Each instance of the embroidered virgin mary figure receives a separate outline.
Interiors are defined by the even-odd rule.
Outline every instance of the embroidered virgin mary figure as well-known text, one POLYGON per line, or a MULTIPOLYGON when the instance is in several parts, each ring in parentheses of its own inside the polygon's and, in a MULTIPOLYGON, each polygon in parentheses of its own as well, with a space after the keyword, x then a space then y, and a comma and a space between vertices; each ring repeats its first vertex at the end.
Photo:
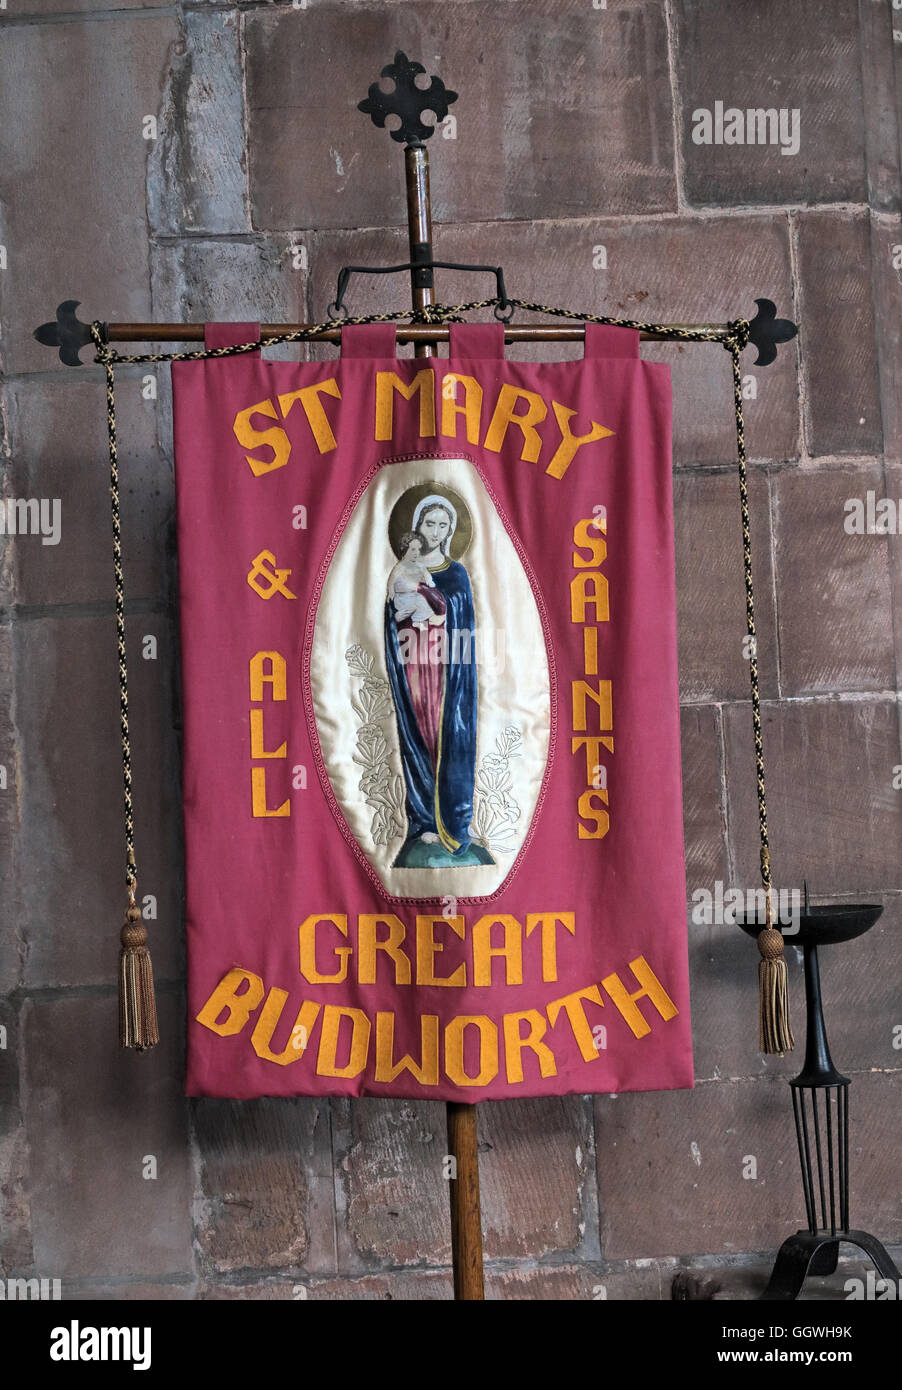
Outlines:
POLYGON ((396 716, 404 781, 407 836, 392 867, 436 867, 495 863, 489 852, 470 840, 476 758, 477 701, 478 697, 475 647, 476 627, 473 596, 466 567, 448 553, 458 525, 458 509, 448 496, 432 493, 416 503, 411 528, 397 542, 398 561, 389 577, 385 609, 385 659, 396 716))

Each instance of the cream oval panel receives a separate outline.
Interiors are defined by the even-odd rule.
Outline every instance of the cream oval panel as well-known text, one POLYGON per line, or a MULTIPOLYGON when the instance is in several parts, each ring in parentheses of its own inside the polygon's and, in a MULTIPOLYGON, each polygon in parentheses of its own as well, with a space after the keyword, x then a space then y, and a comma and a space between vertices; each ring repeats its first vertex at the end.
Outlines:
POLYGON ((548 758, 550 731, 550 683, 545 639, 535 597, 516 550, 475 467, 463 458, 430 458, 383 465, 360 498, 333 554, 317 608, 308 670, 316 733, 331 788, 351 837, 387 891, 401 898, 479 897, 495 893, 509 873, 531 827, 548 758))

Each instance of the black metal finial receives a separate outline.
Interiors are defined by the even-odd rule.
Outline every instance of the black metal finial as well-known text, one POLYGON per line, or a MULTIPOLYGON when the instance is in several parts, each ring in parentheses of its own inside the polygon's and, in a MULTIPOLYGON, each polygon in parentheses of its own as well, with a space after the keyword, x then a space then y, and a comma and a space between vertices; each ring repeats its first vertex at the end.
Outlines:
POLYGON ((415 83, 416 76, 425 73, 424 65, 409 60, 404 52, 397 51, 393 62, 382 69, 381 76, 391 78, 395 84, 394 91, 384 93, 376 82, 370 85, 367 99, 358 103, 358 109, 370 115, 374 125, 384 128, 387 115, 396 114, 401 118, 400 128, 389 132, 393 140, 410 144, 420 144, 432 136, 435 127, 424 124, 420 118, 423 111, 430 110, 435 114, 437 124, 446 118, 450 104, 457 100, 457 93, 446 89, 440 78, 433 76, 428 88, 418 88, 415 83))
POLYGON ((80 349, 92 342, 89 324, 82 323, 77 317, 75 312, 81 301, 63 301, 58 307, 56 320, 45 323, 35 330, 33 335, 36 340, 46 346, 58 347, 60 360, 67 366, 82 366, 79 355, 80 349))
POLYGON ((776 306, 768 299, 755 299, 759 313, 750 321, 749 340, 759 350, 754 366, 767 366, 776 359, 778 344, 789 341, 797 335, 798 331, 797 325, 789 319, 776 318, 776 306))

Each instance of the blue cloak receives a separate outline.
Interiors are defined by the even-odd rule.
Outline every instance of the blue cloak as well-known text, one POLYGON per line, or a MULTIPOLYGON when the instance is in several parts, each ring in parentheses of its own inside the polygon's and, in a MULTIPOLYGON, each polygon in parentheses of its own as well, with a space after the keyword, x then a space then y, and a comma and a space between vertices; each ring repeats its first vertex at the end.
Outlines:
POLYGON ((432 585, 442 593, 446 604, 446 650, 437 769, 435 773, 413 709, 391 599, 385 607, 385 646, 387 670, 396 712, 402 763, 406 786, 407 840, 396 862, 403 864, 406 848, 426 832, 438 834, 445 850, 453 859, 466 855, 470 847, 469 830, 472 817, 476 751, 477 680, 475 658, 475 617, 472 593, 466 569, 457 561, 449 560, 446 567, 432 572, 432 585))

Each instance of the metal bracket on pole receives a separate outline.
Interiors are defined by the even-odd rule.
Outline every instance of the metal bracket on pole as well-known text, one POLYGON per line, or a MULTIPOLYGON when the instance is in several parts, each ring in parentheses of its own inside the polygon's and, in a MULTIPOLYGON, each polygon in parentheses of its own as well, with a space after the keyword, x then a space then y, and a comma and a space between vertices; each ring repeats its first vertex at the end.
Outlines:
POLYGON ((379 275, 411 271, 416 289, 432 288, 434 283, 431 274, 435 268, 472 272, 481 272, 494 275, 496 283, 497 308, 513 315, 513 307, 507 299, 503 268, 489 265, 439 261, 423 256, 426 243, 416 243, 414 250, 421 252, 409 262, 383 267, 352 265, 342 267, 338 275, 335 301, 327 307, 330 319, 347 316, 348 312, 344 300, 352 274, 379 275))

